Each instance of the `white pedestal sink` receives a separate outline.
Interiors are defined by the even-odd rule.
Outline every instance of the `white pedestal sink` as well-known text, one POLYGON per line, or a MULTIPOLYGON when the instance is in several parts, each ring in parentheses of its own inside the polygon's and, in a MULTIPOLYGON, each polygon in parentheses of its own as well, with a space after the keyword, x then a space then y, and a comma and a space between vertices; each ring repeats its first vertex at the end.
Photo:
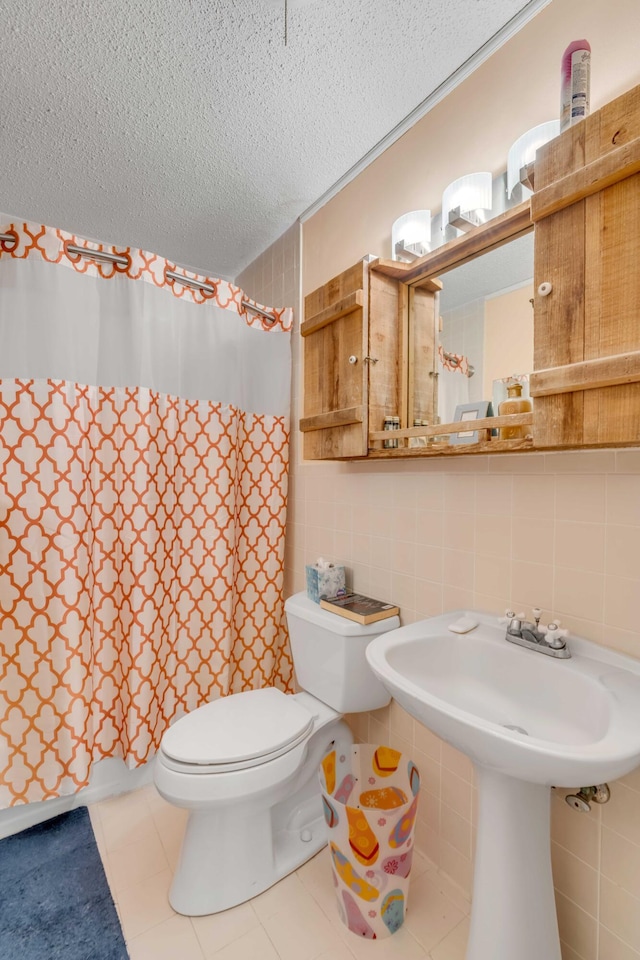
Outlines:
POLYGON ((640 662, 577 637, 568 638, 571 659, 559 660, 510 644, 496 618, 480 613, 458 611, 396 629, 373 640, 366 652, 371 668, 393 696, 412 716, 471 758, 476 766, 479 803, 472 914, 466 960, 561 960, 550 860, 550 785, 577 787, 597 784, 623 776, 640 764, 640 662), (465 615, 478 625, 463 635, 448 630, 465 615))

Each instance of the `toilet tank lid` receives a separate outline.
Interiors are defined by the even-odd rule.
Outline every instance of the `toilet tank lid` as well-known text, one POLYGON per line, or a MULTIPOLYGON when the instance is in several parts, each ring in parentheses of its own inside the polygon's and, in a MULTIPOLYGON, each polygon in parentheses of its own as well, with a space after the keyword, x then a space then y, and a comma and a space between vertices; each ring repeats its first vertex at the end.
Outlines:
POLYGON ((230 764, 268 756, 300 741, 313 726, 313 716, 293 696, 285 694, 275 688, 265 688, 230 695, 204 705, 183 717, 167 730, 162 739, 162 751, 178 762, 196 764, 230 764))
POLYGON ((286 612, 308 622, 312 623, 338 635, 347 636, 375 636, 399 627, 400 622, 397 616, 392 617, 366 625, 358 623, 324 609, 320 605, 309 599, 305 592, 300 592, 289 597, 285 602, 285 608, 286 612))

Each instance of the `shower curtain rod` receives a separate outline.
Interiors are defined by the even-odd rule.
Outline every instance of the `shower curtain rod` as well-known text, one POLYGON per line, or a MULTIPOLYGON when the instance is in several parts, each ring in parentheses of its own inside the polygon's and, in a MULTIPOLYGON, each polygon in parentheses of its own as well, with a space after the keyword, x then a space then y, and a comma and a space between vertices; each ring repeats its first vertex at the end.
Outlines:
MULTIPOLYGON (((66 244, 65 252, 99 261, 114 263, 125 266, 129 263, 129 258, 121 255, 95 250, 70 244, 66 244)), ((175 271, 166 271, 164 276, 183 285, 204 291, 212 294, 216 291, 211 285, 205 282, 183 276, 175 271)), ((242 307, 262 317, 273 325, 276 321, 276 317, 244 299, 240 302, 242 307)), ((15 242, 15 235, 0 233, 0 242, 15 242)))
MULTIPOLYGON (((443 357, 455 366, 458 367, 461 365, 461 360, 457 356, 447 352, 443 350, 443 357)), ((468 363, 468 373, 466 374, 469 378, 473 376, 475 372, 475 369, 473 365, 468 363)))

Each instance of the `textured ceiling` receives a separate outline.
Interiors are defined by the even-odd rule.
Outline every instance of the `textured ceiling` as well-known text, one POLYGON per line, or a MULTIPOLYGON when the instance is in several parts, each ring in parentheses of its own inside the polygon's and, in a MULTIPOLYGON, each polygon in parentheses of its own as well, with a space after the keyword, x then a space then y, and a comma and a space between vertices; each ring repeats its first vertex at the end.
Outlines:
POLYGON ((517 0, 289 0, 287 41, 284 45, 284 0, 46 0, 0 0, 0 156, 0 210, 117 244, 138 246, 210 274, 231 279, 527 3, 517 0))

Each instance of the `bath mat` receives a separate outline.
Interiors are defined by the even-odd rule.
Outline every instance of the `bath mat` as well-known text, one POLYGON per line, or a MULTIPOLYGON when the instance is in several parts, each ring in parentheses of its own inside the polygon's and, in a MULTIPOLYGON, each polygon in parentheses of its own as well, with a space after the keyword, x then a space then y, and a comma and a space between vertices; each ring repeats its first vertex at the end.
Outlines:
POLYGON ((5 960, 128 960, 128 953, 95 840, 87 808, 80 807, 0 841, 0 959, 5 960))

